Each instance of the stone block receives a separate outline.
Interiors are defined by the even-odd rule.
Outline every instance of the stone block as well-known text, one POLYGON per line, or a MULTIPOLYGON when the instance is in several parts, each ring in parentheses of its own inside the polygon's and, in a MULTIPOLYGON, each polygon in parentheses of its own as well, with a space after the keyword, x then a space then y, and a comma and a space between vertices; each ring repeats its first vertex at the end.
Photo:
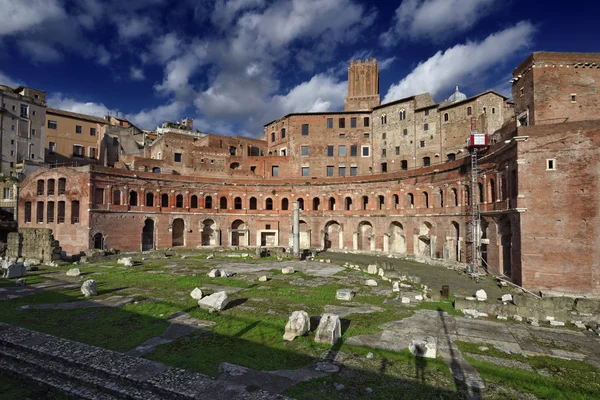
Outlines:
POLYGON ((226 307, 229 302, 226 292, 221 291, 208 296, 207 296, 198 301, 199 307, 210 311, 221 311, 226 307))
POLYGON ((414 297, 416 301, 421 301, 423 300, 423 296, 421 295, 415 295, 414 297))
POLYGON ((478 301, 483 301, 487 300, 488 297, 486 292, 482 288, 475 293, 475 297, 476 297, 478 301))
POLYGON ((22 264, 10 264, 4 271, 3 277, 7 279, 19 278, 25 275, 26 273, 26 269, 24 265, 22 264))
POLYGON ((565 326, 565 323, 560 321, 552 320, 550 322, 551 327, 552 326, 565 326))
POLYGON ((71 268, 66 272, 66 276, 76 277, 77 276, 81 275, 81 270, 80 272, 79 268, 71 268))
POLYGON ((293 267, 289 266, 287 267, 285 267, 281 269, 282 274, 291 274, 295 273, 295 271, 293 267))
POLYGON ((365 284, 368 286, 374 286, 372 287, 378 286, 378 285, 377 281, 373 279, 370 279, 365 282, 365 284))
POLYGON ((96 296, 97 294, 97 284, 95 280, 87 280, 82 284, 81 289, 82 294, 86 297, 96 296))
POLYGON ((336 293, 336 299, 346 301, 351 301, 353 298, 355 294, 351 289, 338 289, 336 293))
POLYGON ((15 286, 18 287, 22 287, 26 286, 26 278, 20 278, 15 281, 15 286))
POLYGON ((435 359, 437 355, 437 348, 436 339, 431 336, 426 336, 417 338, 411 340, 411 344, 409 346, 409 350, 417 357, 435 359))
POLYGON ((297 337, 302 336, 306 334, 310 331, 310 318, 307 312, 303 311, 294 311, 291 315, 285 327, 285 332, 282 338, 287 341, 292 341, 297 337))
POLYGON ((367 268, 367 273, 372 274, 377 274, 378 272, 378 268, 376 264, 369 264, 367 268))
POLYGON ((392 290, 394 292, 400 292, 399 282, 398 281, 394 281, 393 283, 392 290))
POLYGON ((593 299, 577 298, 575 305, 575 310, 580 313, 600 314, 600 300, 593 299))
POLYGON ((512 302, 513 298, 511 294, 504 294, 503 296, 502 294, 501 300, 504 302, 512 302))
POLYGON ((410 304, 410 298, 406 297, 402 297, 401 300, 402 304, 410 304))
POLYGON ((268 281, 268 277, 266 276, 263 276, 259 277, 258 281, 261 282, 266 282, 268 281))
POLYGON ((190 295, 191 297, 196 300, 200 300, 203 296, 203 294, 202 290, 197 287, 190 293, 190 295))
POLYGON ((385 273, 384 269, 383 268, 379 268, 378 273, 378 274, 380 277, 384 277, 385 273))
POLYGON ((134 265, 134 261, 132 257, 126 257, 118 259, 117 263, 126 267, 130 267, 134 265))
POLYGON ((220 277, 221 275, 221 271, 217 269, 212 269, 207 275, 212 278, 220 277))
POLYGON ((327 313, 322 316, 318 327, 316 333, 315 338, 315 342, 320 343, 335 345, 341 337, 341 323, 338 315, 332 314, 327 313))

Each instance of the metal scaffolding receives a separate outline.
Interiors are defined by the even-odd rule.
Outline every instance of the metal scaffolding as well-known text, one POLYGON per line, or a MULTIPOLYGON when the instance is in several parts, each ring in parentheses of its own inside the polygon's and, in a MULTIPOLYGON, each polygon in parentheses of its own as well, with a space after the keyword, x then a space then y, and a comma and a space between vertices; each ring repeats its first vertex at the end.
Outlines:
POLYGON ((478 156, 477 149, 473 148, 471 151, 471 159, 470 190, 470 215, 468 235, 469 234, 468 240, 470 245, 470 254, 467 273, 468 272, 475 275, 479 275, 479 268, 481 256, 480 251, 479 228, 480 230, 480 211, 476 196, 478 188, 478 156))

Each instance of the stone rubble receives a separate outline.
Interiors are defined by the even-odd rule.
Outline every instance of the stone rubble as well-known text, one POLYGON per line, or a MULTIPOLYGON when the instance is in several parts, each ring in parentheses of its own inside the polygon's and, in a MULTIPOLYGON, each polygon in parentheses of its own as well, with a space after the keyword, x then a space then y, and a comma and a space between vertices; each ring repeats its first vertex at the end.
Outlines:
POLYGON ((282 274, 294 274, 295 272, 294 268, 290 266, 286 267, 285 267, 281 269, 282 274))
POLYGON ((134 266, 134 261, 132 257, 126 257, 118 259, 117 264, 120 264, 126 267, 129 267, 134 266))
POLYGON ((212 278, 220 277, 221 275, 221 271, 217 269, 212 269, 207 275, 212 278))
POLYGON ((258 281, 261 282, 266 282, 268 281, 268 277, 266 276, 263 276, 259 277, 258 281))
POLYGON ((336 299, 346 301, 351 301, 353 298, 355 294, 351 289, 338 289, 336 293, 336 299))
POLYGON ((435 359, 437 355, 437 348, 436 339, 431 336, 419 337, 421 338, 412 339, 409 348, 412 354, 418 357, 425 358, 435 359))
POLYGON ((209 311, 221 311, 226 307, 230 300, 229 300, 225 291, 221 291, 205 297, 198 301, 198 306, 209 311))
POLYGON ((10 264, 5 268, 3 264, 4 271, 3 278, 10 279, 23 277, 26 273, 26 267, 22 264, 13 263, 11 264, 10 264))
POLYGON ((193 299, 198 300, 202 299, 203 295, 203 293, 201 289, 197 287, 190 293, 190 295, 193 299))
POLYGON ((398 281, 394 281, 392 287, 392 291, 395 292, 400 292, 399 282, 398 281))
POLYGON ((86 281, 82 284, 81 289, 82 294, 86 297, 96 296, 97 294, 97 284, 95 280, 90 279, 86 281))
POLYGON ((488 297, 486 292, 482 288, 475 293, 475 297, 476 297, 478 301, 483 301, 487 300, 488 297))
POLYGON ((79 268, 71 268, 66 272, 66 276, 76 277, 77 276, 81 275, 81 272, 79 268))
POLYGON ((26 278, 20 278, 15 281, 15 286, 18 287, 22 287, 26 286, 26 278))
POLYGON ((367 268, 367 273, 372 274, 377 274, 378 272, 378 268, 376 264, 369 264, 367 268))
POLYGON ((370 279, 365 282, 366 286, 370 286, 374 287, 378 286, 378 285, 377 281, 373 279, 370 279))

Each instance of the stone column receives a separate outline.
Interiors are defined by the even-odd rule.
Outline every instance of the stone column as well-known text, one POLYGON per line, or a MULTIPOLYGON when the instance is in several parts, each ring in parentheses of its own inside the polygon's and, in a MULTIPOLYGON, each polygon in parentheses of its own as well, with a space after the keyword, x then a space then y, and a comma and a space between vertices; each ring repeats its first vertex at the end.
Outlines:
POLYGON ((353 235, 353 250, 358 250, 358 244, 359 234, 358 232, 354 232, 353 235))
POLYGON ((374 234, 370 236, 370 251, 375 251, 376 243, 375 235, 374 234))
POLYGON ((293 201, 293 214, 292 218, 293 236, 293 256, 299 256, 299 238, 299 205, 297 201, 293 201))
POLYGON ((215 229, 213 233, 215 235, 214 239, 215 241, 215 245, 217 246, 221 246, 221 230, 219 229, 215 229))

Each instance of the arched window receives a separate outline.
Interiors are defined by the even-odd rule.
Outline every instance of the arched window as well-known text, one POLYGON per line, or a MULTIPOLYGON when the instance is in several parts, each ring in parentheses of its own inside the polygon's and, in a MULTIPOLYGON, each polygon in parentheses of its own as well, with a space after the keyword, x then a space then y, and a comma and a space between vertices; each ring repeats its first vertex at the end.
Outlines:
POLYGON ((179 194, 176 197, 176 208, 183 208, 184 204, 184 202, 183 195, 179 194))
POLYGON ((440 190, 440 207, 443 208, 444 206, 444 191, 442 190, 440 190))
POLYGON ((448 113, 444 113, 444 121, 448 121, 449 119, 449 115, 448 113))
POLYGON ((478 185, 479 203, 482 204, 484 203, 484 191, 483 184, 479 182, 478 185))
POLYGON ((71 206, 71 223, 73 224, 77 224, 79 223, 80 203, 79 201, 72 201, 71 206))
POLYGON ((228 202, 226 197, 225 196, 221 196, 219 202, 219 209, 227 209, 228 207, 228 202))
POLYGON ((430 166, 430 157, 423 157, 423 166, 430 166))
POLYGON ((257 199, 255 197, 251 197, 249 200, 249 206, 250 210, 256 210, 257 208, 257 199))
POLYGON ((274 142, 275 142, 276 138, 276 136, 275 132, 272 132, 271 135, 271 141, 274 142))
POLYGON ((492 108, 492 114, 495 114, 495 108, 492 108))
POLYGON ((395 193, 392 197, 393 205, 394 209, 398 209, 399 207, 399 196, 396 194, 395 193))
POLYGON ((153 167, 152 170, 153 173, 160 173, 161 171, 159 167, 153 167))
POLYGON ((242 199, 239 197, 235 197, 234 202, 234 209, 241 210, 242 208, 242 199))
POLYGON ((32 213, 32 203, 30 202, 26 202, 25 205, 24 217, 26 223, 31 223, 32 213))
POLYGON ((379 210, 383 210, 385 205, 385 197, 383 195, 379 195, 378 198, 378 208, 379 210))
POLYGON ((37 195, 44 195, 45 187, 45 181, 41 179, 37 181, 37 195))
POLYGON ((406 160, 401 160, 401 170, 407 170, 408 168, 408 161, 406 160))
POLYGON ((283 198, 281 201, 281 210, 288 210, 289 208, 289 200, 287 198, 283 198))
POLYGON ((205 209, 212 209, 213 207, 212 200, 212 196, 206 196, 205 199, 205 209))
POLYGON ((467 109, 467 115, 470 115, 468 116, 472 115, 472 107, 469 106, 467 109))
POLYGON ((192 195, 190 201, 191 202, 190 207, 194 209, 197 209, 198 207, 198 196, 194 195, 192 195))
POLYGON ((162 194, 161 197, 161 207, 168 207, 169 205, 169 195, 167 194, 162 194))
POLYGON ((304 210, 304 200, 302 198, 298 198, 297 200, 299 207, 300 210, 304 210))
POLYGON ((423 127, 424 132, 425 131, 428 131, 429 125, 428 127, 428 123, 425 123, 423 127))
POLYGON ((320 199, 318 197, 314 197, 316 198, 313 198, 313 210, 319 210, 320 204, 320 199))
POLYGON ((453 188, 451 190, 454 206, 458 206, 459 205, 458 201, 457 190, 453 188))
POLYGON ((129 205, 132 206, 137 206, 138 204, 138 193, 135 191, 133 190, 129 192, 129 205))
POLYGON ((53 179, 49 179, 47 185, 47 191, 48 195, 54 195, 55 193, 55 180, 53 179))
POLYGON ((414 195, 412 193, 408 193, 409 205, 409 206, 411 209, 414 208, 414 195))
POLYGON ((352 201, 351 197, 346 197, 344 203, 344 209, 347 210, 351 210, 352 205, 352 201))
POLYGON ((146 193, 146 206, 151 207, 153 206, 154 197, 153 193, 146 193))
POLYGON ((483 113, 485 114, 487 112, 487 108, 485 107, 483 107, 483 113))
POLYGON ((330 197, 329 200, 329 210, 335 210, 335 207, 336 201, 334 197, 330 197))
POLYGON ((113 193, 113 204, 116 205, 120 205, 121 203, 121 191, 119 190, 115 190, 113 193))
POLYGON ((281 130, 281 139, 284 139, 286 136, 286 130, 287 129, 283 128, 281 130))
POLYGON ((384 125, 387 123, 387 118, 386 114, 382 114, 381 117, 381 124, 384 125))
POLYGON ((401 109, 399 115, 400 120, 405 120, 406 118, 406 113, 405 109, 401 109))
POLYGON ((361 200, 362 210, 367 210, 368 206, 368 202, 369 200, 368 196, 362 196, 362 202, 361 200))
POLYGON ((491 201, 494 202, 496 201, 496 192, 495 181, 492 179, 490 179, 490 189, 491 201))
POLYGON ((429 196, 427 192, 423 192, 424 206, 425 208, 429 208, 429 196))
POLYGON ((62 195, 66 193, 66 178, 59 178, 58 183, 58 195, 62 195))
POLYGON ((273 210, 273 200, 271 198, 267 198, 265 201, 265 206, 266 210, 273 210))

